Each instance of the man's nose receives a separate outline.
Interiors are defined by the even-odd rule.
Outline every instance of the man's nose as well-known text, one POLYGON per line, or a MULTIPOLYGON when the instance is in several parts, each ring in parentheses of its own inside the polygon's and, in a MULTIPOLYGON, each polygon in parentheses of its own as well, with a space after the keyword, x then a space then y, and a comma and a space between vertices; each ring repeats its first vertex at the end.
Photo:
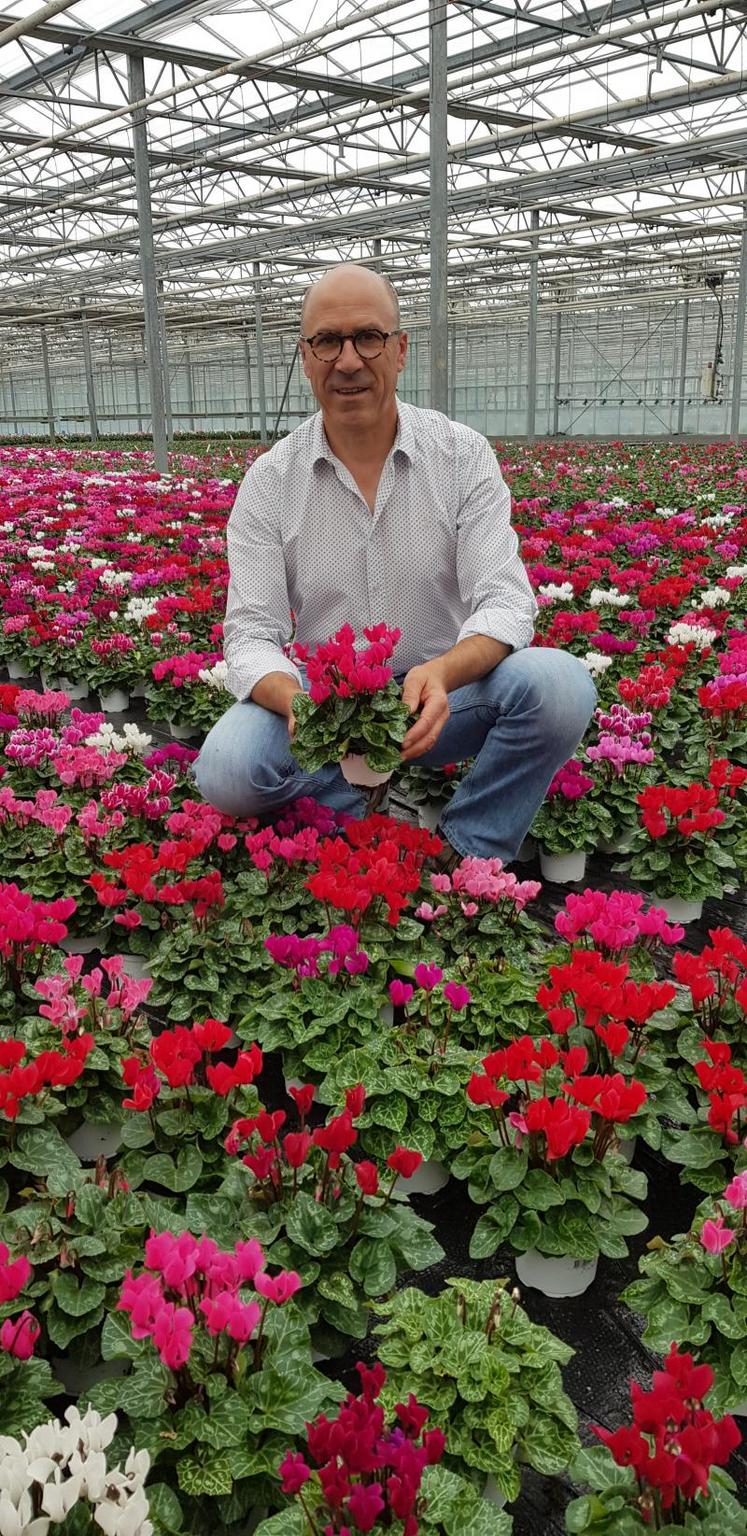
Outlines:
POLYGON ((359 371, 362 365, 362 361, 355 349, 352 339, 346 338, 343 343, 342 350, 338 359, 336 365, 339 370, 350 374, 359 371))

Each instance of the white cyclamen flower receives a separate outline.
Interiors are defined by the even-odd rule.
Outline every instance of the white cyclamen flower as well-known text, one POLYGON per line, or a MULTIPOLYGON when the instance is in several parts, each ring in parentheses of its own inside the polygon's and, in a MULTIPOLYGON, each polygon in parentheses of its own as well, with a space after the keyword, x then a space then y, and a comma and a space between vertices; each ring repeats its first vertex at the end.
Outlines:
POLYGON ((23 1493, 16 1507, 4 1490, 0 1495, 0 1536, 47 1536, 50 1523, 49 1519, 41 1517, 34 1519, 30 1493, 23 1493))
POLYGON ((694 644, 697 649, 702 650, 711 646, 717 638, 717 630, 690 624, 681 620, 673 624, 667 635, 667 643, 671 645, 686 645, 690 643, 694 644))
POLYGON ((711 607, 723 607, 728 606, 731 600, 731 594, 728 589, 720 586, 716 586, 702 591, 698 604, 694 605, 700 608, 711 607))
POLYGON ((227 690, 227 683, 228 665, 226 661, 220 660, 211 668, 200 669, 198 673, 198 679, 212 688, 223 690, 227 690))
POLYGON ((547 583, 539 586, 538 590, 540 595, 554 601, 572 601, 574 596, 573 586, 569 581, 560 585, 553 583, 547 583))
POLYGON ((607 590, 596 588, 592 589, 588 599, 589 606, 598 607, 606 605, 621 608, 630 604, 632 600, 631 595, 621 593, 617 588, 612 587, 607 590))
POLYGON ((612 658, 601 653, 592 651, 588 651, 581 659, 584 665, 593 678, 605 672, 612 664, 612 658))

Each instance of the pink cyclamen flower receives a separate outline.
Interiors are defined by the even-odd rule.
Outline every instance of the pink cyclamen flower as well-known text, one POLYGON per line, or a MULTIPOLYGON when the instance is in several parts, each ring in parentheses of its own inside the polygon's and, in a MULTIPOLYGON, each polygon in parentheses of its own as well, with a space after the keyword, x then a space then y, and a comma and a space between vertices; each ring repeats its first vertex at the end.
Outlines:
POLYGON ((302 1285, 301 1277, 298 1273, 290 1271, 281 1273, 272 1278, 263 1271, 257 1274, 254 1279, 254 1286, 258 1293, 276 1304, 281 1305, 292 1297, 302 1285))
POLYGON ((713 1220, 705 1220, 700 1236, 701 1245, 710 1253, 717 1255, 721 1253, 734 1241, 735 1235, 733 1230, 724 1226, 724 1218, 720 1216, 713 1220))
POLYGON ((7 1319, 0 1328, 0 1349, 21 1361, 30 1359, 41 1332, 40 1324, 27 1310, 17 1317, 7 1319))
POLYGON ((736 1210, 747 1208, 747 1169, 741 1173, 736 1175, 724 1191, 724 1199, 736 1210))

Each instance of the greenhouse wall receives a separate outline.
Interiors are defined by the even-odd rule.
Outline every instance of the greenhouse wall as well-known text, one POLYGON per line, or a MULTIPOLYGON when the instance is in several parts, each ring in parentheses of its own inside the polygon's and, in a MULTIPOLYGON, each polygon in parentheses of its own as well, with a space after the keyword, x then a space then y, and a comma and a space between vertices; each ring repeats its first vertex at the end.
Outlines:
MULTIPOLYGON (((610 307, 540 310, 538 329, 536 435, 667 437, 678 430, 684 304, 678 300, 625 309, 610 307)), ((492 437, 523 436, 527 419, 527 316, 518 311, 450 325, 450 415, 492 437)), ((259 431, 259 393, 253 330, 244 335, 229 330, 208 342, 169 334, 169 391, 174 431, 259 431)), ((718 437, 728 432, 732 390, 731 361, 734 300, 724 297, 723 367, 717 399, 705 398, 703 371, 714 358, 717 312, 714 300, 690 299, 682 424, 684 433, 718 437)), ((101 435, 149 432, 148 375, 142 344, 103 334, 91 327, 96 420, 101 435)), ((29 351, 0 365, 0 431, 7 437, 38 436, 46 432, 48 419, 41 352, 36 335, 29 330, 29 351)), ((299 423, 314 405, 294 349, 294 336, 268 333, 264 343, 268 431, 285 432, 299 423)), ((90 418, 80 335, 71 324, 60 338, 48 335, 55 429, 62 437, 88 434, 90 418)), ((399 387, 402 398, 427 407, 430 396, 429 332, 425 323, 410 326, 410 357, 399 387)))

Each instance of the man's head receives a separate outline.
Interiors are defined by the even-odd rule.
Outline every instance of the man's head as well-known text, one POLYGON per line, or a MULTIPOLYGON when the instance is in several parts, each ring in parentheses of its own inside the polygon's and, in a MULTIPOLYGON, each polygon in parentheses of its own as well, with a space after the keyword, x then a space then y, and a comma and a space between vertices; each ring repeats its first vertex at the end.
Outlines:
POLYGON ((378 423, 393 406, 398 376, 404 366, 407 350, 407 335, 399 330, 399 304, 391 282, 380 273, 356 264, 343 264, 326 273, 307 291, 302 309, 301 330, 303 338, 340 335, 350 336, 365 331, 379 331, 386 339, 378 356, 367 358, 359 356, 351 340, 346 340, 337 359, 326 361, 315 356, 307 339, 301 339, 301 352, 304 370, 327 421, 332 427, 352 425, 361 430, 378 423))

